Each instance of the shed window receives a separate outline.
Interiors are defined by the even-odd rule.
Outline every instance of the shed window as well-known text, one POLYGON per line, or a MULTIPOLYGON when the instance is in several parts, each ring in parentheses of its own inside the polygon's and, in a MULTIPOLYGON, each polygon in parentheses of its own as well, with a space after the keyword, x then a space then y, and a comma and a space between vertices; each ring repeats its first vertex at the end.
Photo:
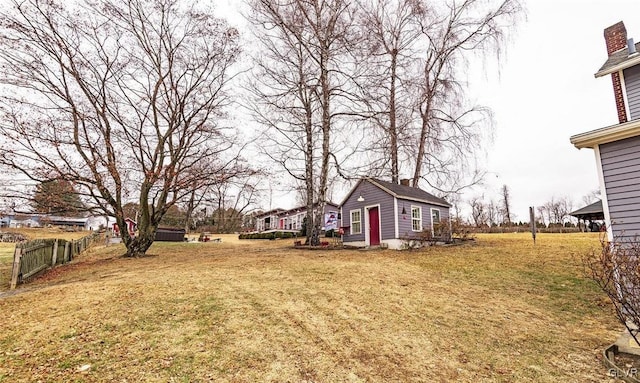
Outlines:
POLYGON ((422 231, 422 218, 421 207, 416 206, 412 206, 411 208, 412 226, 412 230, 415 231, 422 231))
POLYGON ((361 210, 357 209, 359 210, 351 210, 350 213, 351 219, 350 234, 361 234, 361 210))

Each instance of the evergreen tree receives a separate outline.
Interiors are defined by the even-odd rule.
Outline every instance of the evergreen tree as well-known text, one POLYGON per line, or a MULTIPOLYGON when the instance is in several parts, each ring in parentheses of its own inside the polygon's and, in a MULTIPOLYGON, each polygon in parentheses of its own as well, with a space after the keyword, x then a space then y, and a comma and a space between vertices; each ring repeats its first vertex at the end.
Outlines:
POLYGON ((72 183, 64 180, 49 180, 38 184, 32 200, 32 206, 36 212, 50 214, 54 215, 71 216, 77 215, 86 210, 86 208, 79 196, 72 183))

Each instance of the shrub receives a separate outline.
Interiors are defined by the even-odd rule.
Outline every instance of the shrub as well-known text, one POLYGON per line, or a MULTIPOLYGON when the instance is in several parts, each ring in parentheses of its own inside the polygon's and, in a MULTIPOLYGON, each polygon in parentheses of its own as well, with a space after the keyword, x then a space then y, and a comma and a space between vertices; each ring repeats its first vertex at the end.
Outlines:
POLYGON ((586 274, 592 279, 609 298, 613 304, 614 311, 620 323, 624 325, 637 344, 640 345, 639 333, 640 325, 640 271, 640 238, 635 238, 626 242, 616 241, 609 243, 601 239, 601 249, 592 251, 583 258, 586 274))

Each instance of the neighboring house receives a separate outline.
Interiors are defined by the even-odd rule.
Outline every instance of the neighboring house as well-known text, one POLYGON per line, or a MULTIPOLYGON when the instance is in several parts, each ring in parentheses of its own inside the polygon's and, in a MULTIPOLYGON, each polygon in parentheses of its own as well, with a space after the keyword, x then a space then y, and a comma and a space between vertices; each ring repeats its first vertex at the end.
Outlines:
POLYGON ((0 217, 0 227, 39 227, 44 226, 73 227, 78 229, 93 230, 97 230, 101 228, 110 227, 113 222, 115 222, 115 218, 109 217, 108 219, 103 216, 83 217, 66 217, 35 213, 33 214, 21 214, 13 216, 4 216, 0 217))
MULTIPOLYGON (((301 206, 282 212, 278 217, 278 228, 280 229, 298 231, 302 230, 303 224, 307 214, 307 206, 301 206)), ((322 213, 323 219, 323 225, 320 230, 326 230, 327 223, 329 223, 329 229, 338 227, 335 225, 331 226, 331 215, 336 219, 339 209, 337 204, 330 202, 326 202, 322 213)), ((317 211, 318 205, 314 203, 313 210, 314 215, 317 211)))
POLYGON ((447 201, 418 188, 410 187, 407 180, 403 180, 401 184, 396 184, 371 178, 364 178, 359 181, 343 201, 340 208, 341 220, 341 225, 344 232, 343 241, 345 245, 365 247, 384 244, 393 249, 402 249, 408 240, 423 235, 425 231, 433 233, 434 224, 443 223, 449 224, 449 210, 451 206, 447 201))
POLYGON ((285 210, 277 208, 272 210, 261 213, 256 215, 256 230, 260 232, 270 230, 274 230, 278 228, 278 222, 279 224, 278 215, 285 210))
POLYGON ((32 215, 28 216, 24 215, 17 215, 13 217, 9 223, 9 227, 14 228, 34 228, 41 227, 40 219, 40 215, 32 215))
POLYGON ((604 215, 609 240, 629 240, 640 235, 640 56, 637 51, 640 47, 631 39, 627 40, 627 33, 624 23, 620 22, 604 30, 608 59, 594 76, 599 77, 611 75, 619 123, 614 125, 572 136, 569 141, 578 149, 589 148, 594 150, 599 177, 604 215))
POLYGON ((11 221, 13 217, 11 216, 1 216, 0 219, 0 228, 10 227, 9 226, 11 221))
POLYGON ((85 230, 96 231, 102 229, 112 228, 114 223, 116 223, 115 217, 105 216, 89 216, 85 225, 85 230))
POLYGON ((80 229, 84 229, 89 218, 79 217, 67 217, 47 215, 42 217, 40 222, 44 225, 48 225, 60 227, 72 227, 80 229))
MULTIPOLYGON (((133 220, 129 218, 125 218, 125 223, 130 236, 134 236, 137 228, 137 223, 133 220)), ((120 235, 120 231, 118 226, 115 222, 112 224, 112 228, 114 235, 114 236, 119 237, 120 235)))
MULTIPOLYGON (((256 231, 276 230, 291 231, 298 231, 302 230, 304 220, 307 213, 307 206, 301 206, 288 210, 276 209, 256 215, 256 231)), ((327 202, 323 210, 324 221, 329 221, 329 228, 331 228, 332 216, 335 223, 339 209, 337 204, 331 202, 327 202)), ((314 213, 316 213, 318 204, 314 204, 314 213)), ((322 226, 322 230, 326 229, 327 222, 322 226)))

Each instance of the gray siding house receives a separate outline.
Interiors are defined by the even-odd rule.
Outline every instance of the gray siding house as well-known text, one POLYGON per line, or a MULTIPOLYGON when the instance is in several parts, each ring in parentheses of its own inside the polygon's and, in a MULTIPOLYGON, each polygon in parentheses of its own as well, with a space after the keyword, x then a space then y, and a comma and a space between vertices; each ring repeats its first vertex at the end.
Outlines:
POLYGON ((407 182, 396 184, 372 178, 365 178, 360 180, 348 194, 340 206, 341 226, 344 232, 343 241, 345 245, 364 247, 373 246, 384 244, 392 249, 402 249, 408 239, 417 237, 424 231, 433 231, 434 223, 442 223, 449 224, 449 216, 450 204, 446 201, 420 189, 408 186, 407 182))
POLYGON ((626 27, 620 22, 604 30, 604 35, 607 48, 608 58, 595 77, 611 76, 619 123, 595 130, 575 135, 570 138, 571 143, 579 149, 589 148, 594 150, 599 175, 603 209, 609 240, 623 241, 636 240, 640 235, 640 55, 637 51, 640 47, 627 37, 626 27))

